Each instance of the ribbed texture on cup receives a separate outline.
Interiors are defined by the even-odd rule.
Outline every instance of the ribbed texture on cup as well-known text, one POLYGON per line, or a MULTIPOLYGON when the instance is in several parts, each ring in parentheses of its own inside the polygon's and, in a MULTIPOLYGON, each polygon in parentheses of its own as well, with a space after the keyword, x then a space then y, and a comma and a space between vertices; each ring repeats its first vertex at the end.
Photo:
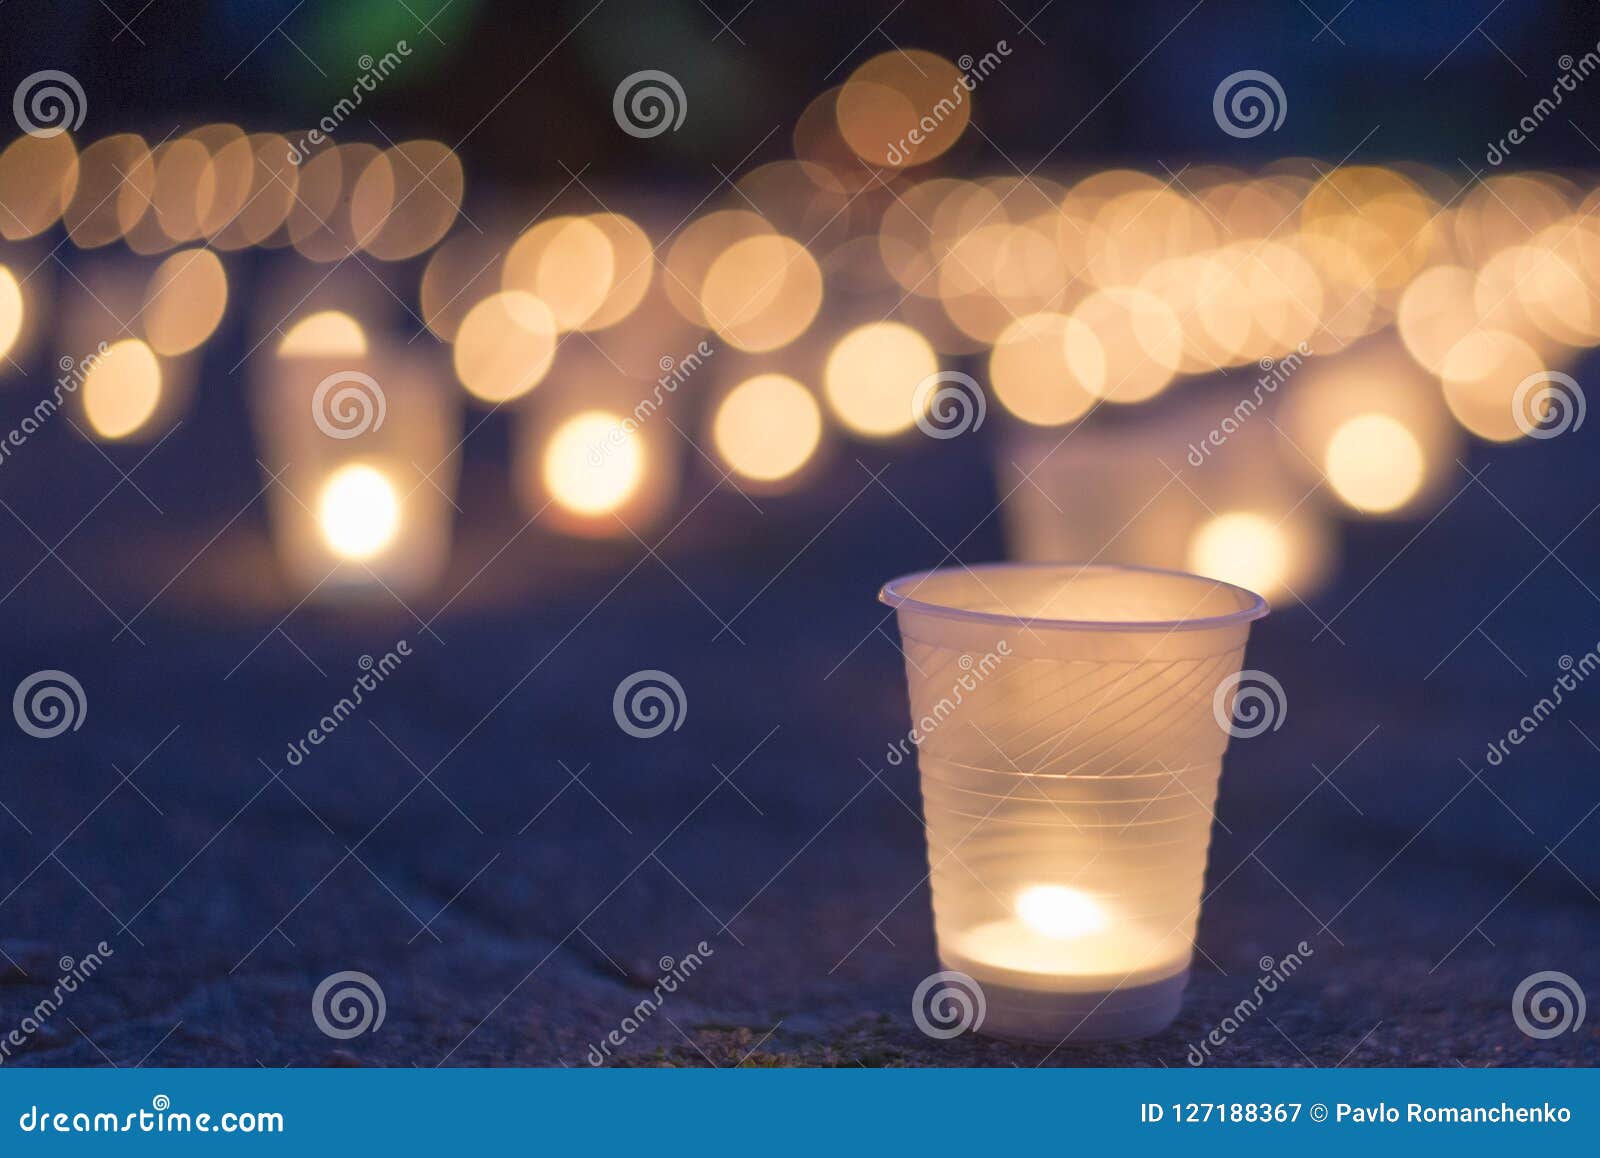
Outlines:
POLYGON ((1248 625, 1186 632, 1165 638, 1101 631, 1031 633, 1023 626, 1005 628, 1003 649, 993 628, 982 629, 901 608, 900 615, 925 816, 936 932, 943 962, 1011 995, 1033 991, 1085 1023, 1080 1037, 1103 1036, 1094 1010, 1115 1013, 1127 1002, 1149 1002, 1139 989, 1181 976, 1188 967, 1201 896, 1221 762, 1228 738, 1212 707, 1218 685, 1240 668, 1248 625), (1019 929, 1018 898, 1039 886, 1072 891, 1104 916, 1104 927, 1047 943, 1057 966, 1044 969, 1025 951, 1011 956, 991 938, 998 921, 1019 929), (1075 946, 1082 946, 1082 972, 1073 971, 1075 946))

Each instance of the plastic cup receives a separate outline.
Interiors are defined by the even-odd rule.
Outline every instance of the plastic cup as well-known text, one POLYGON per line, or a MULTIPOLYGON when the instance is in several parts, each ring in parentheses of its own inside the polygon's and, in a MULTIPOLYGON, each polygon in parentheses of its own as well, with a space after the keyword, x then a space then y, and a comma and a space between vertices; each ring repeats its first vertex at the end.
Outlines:
POLYGON ((1164 398, 1136 422, 1085 425, 1069 432, 1022 426, 1007 432, 995 458, 1009 558, 1033 562, 1096 561, 1197 572, 1247 586, 1277 603, 1312 598, 1330 573, 1337 542, 1336 528, 1317 495, 1307 496, 1309 482, 1300 478, 1306 454, 1283 436, 1278 398, 1250 384, 1196 383, 1180 397, 1164 398), (1263 393, 1259 406, 1240 419, 1241 390, 1246 403, 1263 393))
POLYGON ((922 788, 936 936, 942 967, 971 975, 983 992, 985 1013, 977 1029, 992 1036, 1050 1044, 1147 1036, 1167 1027, 1179 1010, 1190 965, 1222 757, 1230 737, 1218 690, 1240 670, 1250 623, 1268 612, 1264 599, 1237 586, 1182 573, 1111 565, 999 564, 917 573, 887 583, 879 598, 896 609, 906 660, 913 730, 889 755, 916 749, 922 788))
POLYGON ((461 404, 433 361, 423 356, 373 354, 354 356, 299 356, 267 360, 251 396, 263 464, 275 480, 268 494, 276 550, 283 573, 295 590, 328 602, 388 594, 404 601, 428 593, 447 564, 453 527, 453 497, 458 480, 461 404))

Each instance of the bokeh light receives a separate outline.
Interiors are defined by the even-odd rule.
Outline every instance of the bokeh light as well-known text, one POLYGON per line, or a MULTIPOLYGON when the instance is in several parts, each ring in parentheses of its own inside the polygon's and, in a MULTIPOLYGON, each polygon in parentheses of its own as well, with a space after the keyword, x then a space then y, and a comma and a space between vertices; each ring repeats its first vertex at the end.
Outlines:
POLYGON ((241 165, 245 149, 249 151, 250 173, 248 194, 228 223, 211 238, 211 246, 223 250, 279 244, 288 240, 282 229, 298 199, 301 169, 291 161, 289 141, 277 133, 251 133, 242 141, 227 146, 229 153, 238 153, 241 165))
POLYGON ((541 459, 541 478, 551 499, 569 511, 589 518, 621 510, 635 493, 645 476, 646 456, 643 443, 621 414, 600 410, 588 410, 567 419, 552 432, 541 459))
POLYGON ((683 228, 667 250, 664 283, 670 302, 686 320, 698 324, 708 324, 700 303, 700 296, 706 274, 714 262, 726 249, 745 238, 774 233, 771 224, 759 214, 745 210, 720 210, 697 219, 683 228))
POLYGON ((367 337, 364 329, 358 321, 343 311, 327 310, 311 314, 293 324, 280 341, 276 352, 279 357, 357 357, 365 355, 368 349, 367 337))
POLYGON ((786 375, 771 373, 750 378, 736 386, 722 401, 715 414, 712 427, 713 443, 720 458, 734 474, 762 483, 772 483, 792 476, 810 462, 820 443, 823 428, 821 410, 811 392, 798 381, 786 375))
POLYGON ((794 240, 774 233, 745 238, 724 250, 707 270, 701 293, 701 305, 706 318, 719 335, 738 349, 753 352, 771 351, 792 342, 811 324, 821 305, 823 288, 821 271, 805 247, 794 240))
MULTIPOLYGON (((1096 292, 1081 302, 1071 317, 1097 338, 1106 363, 1100 383, 1089 383, 1096 395, 1110 402, 1126 404, 1143 401, 1161 392, 1170 384, 1183 362, 1183 327, 1177 315, 1167 303, 1155 295, 1136 288, 1116 287, 1096 292)), ((1068 331, 1068 340, 1083 330, 1068 331)))
POLYGON ((9 357, 19 338, 26 320, 26 304, 18 280, 8 267, 0 264, 0 359, 9 357))
POLYGON ((146 339, 157 354, 172 356, 188 352, 208 339, 222 319, 228 302, 228 280, 220 260, 209 249, 191 249, 171 254, 154 272, 148 285, 141 317, 146 339))
POLYGON ((631 315, 643 300, 652 283, 655 266, 655 255, 649 236, 636 222, 619 214, 604 212, 590 215, 586 220, 598 227, 610 244, 612 268, 609 290, 599 306, 586 317, 581 328, 587 331, 601 330, 615 325, 631 315))
POLYGON ((932 52, 898 47, 867 60, 853 72, 839 91, 835 109, 840 134, 859 158, 874 166, 899 168, 926 163, 948 151, 960 137, 971 117, 971 94, 962 84, 962 75, 952 62, 932 52))
POLYGON ((431 140, 412 140, 391 147, 364 168, 352 194, 351 213, 357 246, 383 261, 401 261, 428 250, 446 234, 456 218, 464 192, 464 172, 459 158, 445 143, 431 140))
POLYGON ((559 334, 555 316, 543 300, 522 290, 495 293, 474 306, 461 322, 456 337, 453 360, 458 379, 471 395, 486 402, 501 403, 526 394, 544 378, 554 359, 559 334))
POLYGON ((125 339, 109 346, 104 353, 96 355, 80 386, 85 415, 94 433, 105 439, 121 440, 141 431, 156 413, 162 397, 162 367, 154 351, 141 339, 125 339))
POLYGON ((375 467, 362 463, 351 463, 339 468, 330 475, 321 488, 315 504, 318 528, 328 548, 340 558, 359 561, 372 558, 385 550, 395 539, 401 520, 400 500, 390 479, 375 467))
POLYGON ((1521 338, 1498 330, 1477 330, 1458 341, 1444 358, 1440 372, 1446 403, 1459 422, 1474 434, 1491 441, 1504 442, 1521 438, 1527 432, 1518 424, 1514 398, 1518 384, 1545 371, 1547 367, 1536 351, 1521 338))
POLYGON ((1282 589, 1291 567, 1291 549, 1288 537, 1274 521, 1261 514, 1248 511, 1231 511, 1218 514, 1199 526, 1189 540, 1188 569, 1198 574, 1232 583, 1270 598, 1282 589))
POLYGON ((1473 271, 1456 265, 1444 264, 1425 270, 1407 286, 1400 299, 1396 316, 1396 329, 1408 352, 1419 365, 1436 374, 1440 372, 1448 351, 1478 325, 1474 297, 1476 280, 1473 271))
POLYGON ((834 415, 852 432, 870 438, 888 438, 908 430, 915 422, 918 385, 939 370, 936 355, 926 339, 914 329, 897 322, 875 322, 854 329, 841 338, 829 354, 824 371, 825 396, 834 415))
POLYGON ((0 239, 20 240, 32 237, 48 229, 59 220, 73 199, 78 184, 80 167, 78 153, 69 133, 64 132, 51 136, 23 135, 12 141, 0 155, 0 239))
POLYGON ((998 400, 1015 416, 1034 425, 1049 426, 1063 424, 1081 417, 1091 408, 1102 389, 1106 370, 1104 354, 1097 336, 1079 321, 1057 313, 1039 313, 1018 318, 998 337, 989 359, 989 379, 998 400))
POLYGON ((566 216, 540 222, 518 239, 505 257, 501 278, 502 289, 536 297, 547 306, 559 331, 581 329, 606 304, 617 272, 615 252, 607 232, 590 218, 566 216))
POLYGON ((1384 513, 1396 510, 1410 502, 1423 485, 1426 468, 1425 452, 1414 434, 1398 420, 1386 414, 1366 414, 1347 420, 1331 434, 1324 456, 1324 465, 1330 485, 1344 502, 1363 512, 1384 513))
POLYGON ((110 244, 123 238, 149 210, 154 188, 155 172, 149 149, 143 138, 135 134, 117 134, 97 141, 87 147, 79 159, 79 178, 75 194, 65 209, 63 220, 75 245, 81 249, 90 249, 110 244))

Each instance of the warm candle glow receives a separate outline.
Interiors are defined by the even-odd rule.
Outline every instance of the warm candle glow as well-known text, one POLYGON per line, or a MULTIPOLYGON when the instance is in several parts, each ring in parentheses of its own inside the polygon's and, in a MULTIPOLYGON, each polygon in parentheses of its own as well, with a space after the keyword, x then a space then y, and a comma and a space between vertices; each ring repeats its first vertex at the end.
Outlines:
POLYGON ((558 217, 538 223, 519 238, 506 255, 501 279, 503 290, 531 295, 547 305, 559 330, 583 329, 607 302, 617 276, 631 271, 617 269, 617 256, 607 231, 593 220, 582 217, 558 217))
POLYGON ((25 133, 10 142, 0 154, 0 207, 0 238, 16 241, 35 236, 55 224, 72 200, 79 181, 79 155, 69 132, 61 132, 47 137, 25 133))
POLYGON ((172 356, 188 352, 208 339, 222 320, 228 301, 228 283, 225 271, 216 254, 206 249, 189 249, 171 255, 156 269, 148 285, 142 317, 146 338, 157 353, 172 356))
POLYGON ((1076 889, 1053 885, 1036 885, 1026 889, 1017 897, 1016 914, 1032 929, 1048 937, 1059 939, 1101 932, 1107 925, 1107 913, 1094 898, 1076 889))
POLYGON ((730 246, 714 260, 705 276, 701 292, 701 304, 705 317, 720 336, 739 349, 755 352, 770 351, 789 344, 809 326, 821 306, 823 287, 821 270, 806 248, 794 239, 773 234, 746 238, 730 246))
POLYGON ((951 61, 930 51, 896 48, 868 59, 851 74, 839 92, 836 103, 837 129, 852 150, 870 165, 901 167, 926 163, 948 150, 962 134, 971 116, 970 100, 963 91, 962 75, 951 61), (947 113, 936 122, 926 114, 936 107, 947 113))
POLYGON ((1416 495, 1424 480, 1426 464, 1423 449, 1411 431, 1395 418, 1382 414, 1366 414, 1348 420, 1336 429, 1328 441, 1323 462, 1331 485, 1342 500, 1359 510, 1377 513, 1392 511, 1404 506, 1416 495))
POLYGON ((21 333, 25 319, 25 304, 18 281, 9 268, 0 264, 0 359, 7 357, 16 343, 21 333))
POLYGON ((527 393, 543 379, 555 357, 558 335, 557 319, 548 305, 540 298, 518 289, 493 294, 473 307, 463 319, 456 334, 454 364, 458 379, 472 396, 491 403, 506 402, 527 393))
POLYGON ((350 210, 358 245, 383 261, 400 261, 420 254, 438 242, 455 221, 464 191, 464 172, 459 158, 450 147, 439 141, 412 140, 389 147, 381 156, 381 162, 368 164, 354 185, 350 210))
POLYGON ((1238 511, 1220 514, 1210 519, 1197 529, 1190 541, 1188 567, 1198 574, 1236 584, 1264 594, 1277 594, 1291 569, 1290 547, 1285 534, 1272 520, 1253 512, 1238 511))
POLYGON ((115 343, 95 359, 82 382, 81 391, 86 416, 94 432, 102 437, 115 440, 131 436, 148 422, 157 409, 162 393, 162 370, 157 356, 144 341, 128 339, 115 343))
POLYGON ((281 357, 357 357, 366 355, 368 347, 366 334, 362 326, 348 314, 335 310, 327 310, 310 315, 294 324, 280 341, 276 353, 281 357))
POLYGON ((323 485, 316 502, 318 525, 326 545, 339 557, 351 560, 369 559, 381 553, 395 539, 400 523, 400 501, 391 482, 381 471, 367 464, 353 463, 337 469, 323 485))
POLYGON ((822 434, 821 411, 810 391, 793 378, 778 374, 766 374, 751 378, 737 386, 722 402, 713 421, 713 440, 718 453, 733 473, 761 482, 772 482, 786 478, 802 468, 815 453, 822 434))
POLYGON ((1524 436, 1514 401, 1518 384, 1547 370, 1544 361, 1526 341, 1507 332, 1480 328, 1458 341, 1444 358, 1440 371, 1446 403, 1459 422, 1474 434, 1495 442, 1513 441, 1524 436))
POLYGON ((542 457, 542 478, 551 497, 568 510, 587 516, 606 514, 624 506, 640 484, 645 474, 645 453, 642 441, 626 427, 623 415, 593 409, 579 414, 562 423, 551 436, 542 457))
POLYGON ((916 420, 915 402, 918 384, 938 371, 937 357, 926 339, 911 327, 895 322, 878 322, 862 326, 845 335, 829 354, 824 373, 825 392, 830 406, 843 425, 863 436, 879 438, 896 435, 910 428, 916 420))
POLYGON ((1096 335, 1076 319, 1057 313, 1038 313, 1018 318, 997 338, 989 359, 990 380, 998 399, 1013 414, 1027 422, 1040 426, 1058 425, 1077 419, 1089 410, 1102 387, 1106 370, 1106 359, 1096 335))
POLYGON ((1066 1041, 1142 1036, 1157 1032, 1177 1015, 1191 957, 1221 762, 1230 735, 1214 704, 1240 666, 1250 621, 1266 612, 1264 601, 1247 591, 1195 575, 1103 565, 999 564, 935 571, 892 581, 880 597, 897 608, 913 727, 888 750, 891 765, 913 757, 919 770, 938 951, 942 968, 967 974, 981 986, 988 1009, 980 1031, 1057 1046, 1066 1041))
POLYGON ((82 250, 106 245, 121 239, 148 211, 155 180, 155 172, 149 148, 143 138, 135 134, 117 134, 94 142, 80 155, 80 176, 73 199, 63 214, 63 221, 75 245, 82 250))

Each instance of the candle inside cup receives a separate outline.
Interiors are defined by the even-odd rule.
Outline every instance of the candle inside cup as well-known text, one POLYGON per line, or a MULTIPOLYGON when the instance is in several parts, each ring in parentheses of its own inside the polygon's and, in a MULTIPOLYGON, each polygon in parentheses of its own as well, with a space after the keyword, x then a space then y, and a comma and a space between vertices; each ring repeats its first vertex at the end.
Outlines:
POLYGON ((1228 682, 1239 670, 1250 622, 1267 612, 1261 597, 1223 582, 1179 573, 1113 566, 1011 564, 923 573, 890 582, 881 597, 896 608, 904 646, 925 818, 936 931, 942 967, 971 975, 985 994, 987 1034, 1046 1043, 1141 1036, 1160 1031, 1176 1015, 1188 974, 1228 717, 1218 713, 1228 682))
POLYGON ((989 921, 954 937, 951 952, 968 959, 976 965, 1056 977, 1120 977, 1169 964, 1186 962, 1187 953, 1180 959, 1155 931, 1122 919, 1113 904, 1066 885, 1034 885, 1019 892, 1014 903, 1015 916, 989 921))
POLYGON ((429 591, 448 561, 459 454, 459 403, 428 360, 408 352, 373 354, 361 329, 349 316, 330 311, 311 315, 292 328, 257 380, 252 396, 263 462, 273 479, 269 497, 277 550, 286 579, 307 597, 392 596, 404 600, 429 591))

